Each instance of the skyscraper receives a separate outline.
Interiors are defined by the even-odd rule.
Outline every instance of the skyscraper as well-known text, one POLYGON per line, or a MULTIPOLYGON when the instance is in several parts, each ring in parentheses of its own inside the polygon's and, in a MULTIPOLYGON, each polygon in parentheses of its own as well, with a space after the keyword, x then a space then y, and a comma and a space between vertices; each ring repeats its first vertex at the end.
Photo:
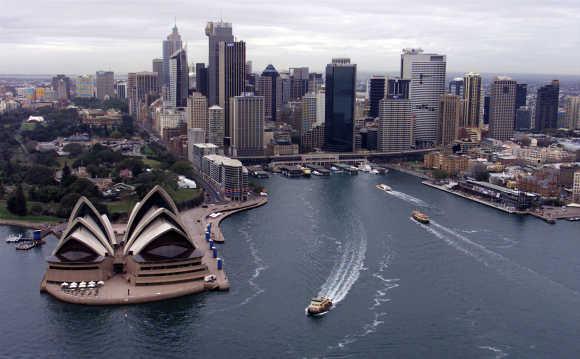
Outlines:
POLYGON ((94 97, 95 94, 94 77, 90 75, 79 75, 75 80, 75 93, 77 97, 85 98, 89 98, 94 97))
MULTIPOLYGON (((464 100, 461 96, 452 94, 445 94, 441 96, 439 111, 439 119, 437 140, 437 144, 445 147, 451 145, 458 137, 458 131, 460 126, 463 122, 464 117, 464 108, 469 110, 469 106, 464 103, 468 100, 464 100)), ((475 126, 466 126, 470 128, 475 126)))
POLYGON ((71 79, 63 74, 60 74, 52 78, 52 87, 55 93, 58 100, 66 100, 70 99, 72 83, 71 85, 71 79))
POLYGON ((413 111, 415 114, 415 139, 419 147, 427 147, 431 146, 436 142, 439 104, 440 96, 445 93, 446 55, 423 53, 422 49, 404 49, 401 58, 401 79, 411 79, 410 99, 413 111))
POLYGON ((203 129, 207 134, 207 125, 208 107, 207 98, 198 92, 194 92, 192 95, 187 98, 186 119, 188 129, 191 128, 196 128, 203 129))
POLYGON ((278 71, 270 63, 264 70, 258 80, 256 86, 256 94, 264 97, 265 107, 265 120, 276 121, 277 119, 277 115, 280 110, 282 103, 282 83, 278 71))
POLYGON ((515 115, 513 110, 515 105, 517 82, 508 77, 496 77, 494 81, 491 85, 490 96, 489 136, 498 140, 508 140, 513 136, 515 115))
POLYGON ((158 84, 162 84, 163 82, 163 78, 164 74, 163 73, 163 59, 162 59, 157 58, 152 60, 152 71, 158 74, 158 84))
POLYGON ((149 105, 153 98, 159 94, 159 87, 157 73, 151 72, 139 72, 135 73, 129 73, 127 83, 127 93, 129 100, 129 114, 135 116, 137 120, 141 120, 141 112, 140 110, 142 105, 149 105))
POLYGON ((308 91, 309 73, 309 67, 296 67, 290 68, 291 90, 290 98, 293 100, 301 99, 308 91))
POLYGON ((316 92, 324 85, 324 81, 321 73, 309 73, 308 88, 308 92, 316 92))
POLYGON ((373 75, 368 81, 369 114, 369 117, 375 118, 379 116, 379 103, 385 96, 385 92, 386 80, 385 76, 373 75))
POLYGON ((526 131, 530 129, 531 127, 531 112, 528 106, 520 106, 516 111, 515 129, 519 131, 526 131))
POLYGON ((209 105, 212 106, 218 103, 219 91, 219 42, 230 42, 235 41, 232 32, 232 24, 220 21, 218 22, 208 22, 205 29, 205 33, 208 38, 209 51, 208 58, 208 97, 209 105))
MULTIPOLYGON (((218 100, 219 106, 223 108, 225 112, 225 117, 226 121, 225 132, 226 137, 230 136, 230 132, 229 99, 243 93, 245 86, 245 65, 246 63, 245 42, 239 41, 225 42, 223 41, 219 43, 219 72, 219 79, 218 83, 219 93, 218 100)), ((211 82, 210 84, 210 92, 211 90, 211 82)))
POLYGON ((264 110, 264 98, 261 96, 256 96, 250 93, 245 93, 230 98, 231 152, 233 156, 255 155, 259 155, 263 154, 264 119, 265 108, 264 110))
POLYGON ((379 111, 377 141, 377 150, 384 152, 391 152, 409 150, 414 144, 413 132, 414 124, 414 116, 409 98, 409 80, 404 80, 389 78, 386 85, 387 92, 383 99, 379 101, 379 111))
POLYGON ((572 130, 575 129, 580 129, 580 96, 569 96, 566 101, 566 118, 567 128, 572 130))
POLYGON ((160 87, 169 87, 170 75, 170 60, 173 54, 178 50, 182 49, 182 41, 176 25, 175 24, 172 31, 163 42, 163 64, 162 77, 163 81, 160 85, 160 87))
POLYGON ((96 71, 96 95, 101 101, 107 98, 112 98, 114 95, 114 73, 111 71, 96 71))
POLYGON ((457 96, 464 97, 465 85, 466 87, 465 79, 460 77, 456 77, 458 78, 455 78, 449 82, 449 93, 457 96))
POLYGON ((170 57, 169 96, 169 104, 173 107, 185 107, 187 104, 187 100, 189 85, 189 73, 187 61, 187 55, 185 49, 180 48, 170 57))
POLYGON ((458 126, 462 127, 475 128, 480 127, 481 107, 481 87, 482 79, 480 75, 472 72, 465 74, 463 81, 464 86, 463 95, 454 94, 454 95, 461 96, 464 100, 463 118, 459 122, 458 126))
POLYGON ((127 97, 127 81, 117 81, 117 83, 115 85, 115 92, 117 97, 122 99, 126 99, 127 97))
POLYGON ((356 83, 356 64, 350 64, 350 59, 333 59, 331 64, 326 65, 325 92, 325 121, 326 141, 325 145, 329 150, 339 152, 351 152, 354 148, 353 134, 354 130, 354 114, 356 83))
POLYGON ((549 84, 538 89, 537 93, 535 117, 535 131, 542 131, 546 129, 556 129, 558 126, 558 116, 559 94, 559 80, 554 80, 549 84))
POLYGON ((527 84, 522 84, 518 83, 517 85, 516 92, 516 109, 517 109, 523 106, 527 106, 527 84))
POLYGON ((195 87, 197 91, 198 92, 202 94, 206 97, 208 97, 208 70, 204 63, 196 63, 195 66, 195 73, 196 85, 195 87))
POLYGON ((208 117, 207 140, 208 143, 212 143, 216 145, 221 148, 224 148, 225 124, 224 113, 224 109, 216 105, 213 105, 208 110, 208 117))
POLYGON ((486 126, 487 125, 489 124, 490 110, 490 95, 485 95, 484 98, 484 104, 483 109, 484 107, 483 122, 486 126))

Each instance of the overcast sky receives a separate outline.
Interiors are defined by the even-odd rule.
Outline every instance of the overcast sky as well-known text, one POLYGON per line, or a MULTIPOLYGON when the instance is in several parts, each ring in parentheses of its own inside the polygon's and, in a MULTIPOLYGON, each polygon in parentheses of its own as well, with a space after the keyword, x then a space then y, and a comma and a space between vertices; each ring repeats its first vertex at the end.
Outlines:
POLYGON ((233 23, 234 33, 238 39, 246 41, 247 59, 253 61, 256 72, 271 62, 280 70, 292 66, 307 66, 319 72, 332 57, 346 56, 351 58, 361 71, 378 72, 398 70, 400 49, 407 47, 421 47, 426 51, 447 54, 448 71, 567 74, 580 74, 580 0, 487 0, 483 1, 455 0, 432 1, 350 0, 240 0, 236 1, 162 0, 0 0, 0 74, 94 73, 97 69, 111 69, 120 73, 151 69, 151 58, 161 57, 161 42, 170 31, 175 17, 183 40, 188 43, 189 62, 207 62, 207 39, 203 33, 206 21, 220 19, 233 23))

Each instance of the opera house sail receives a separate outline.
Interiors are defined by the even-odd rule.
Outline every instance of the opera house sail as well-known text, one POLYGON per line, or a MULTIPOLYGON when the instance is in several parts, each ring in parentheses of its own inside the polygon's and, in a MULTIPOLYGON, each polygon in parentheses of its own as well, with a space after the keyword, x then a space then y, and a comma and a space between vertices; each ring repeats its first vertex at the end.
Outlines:
POLYGON ((136 303, 165 299, 208 290, 227 289, 229 285, 223 271, 218 270, 205 242, 199 238, 194 237, 182 222, 179 211, 168 193, 157 185, 132 209, 127 225, 112 225, 106 215, 101 215, 90 201, 83 197, 79 199, 69 218, 67 226, 51 256, 47 259, 48 267, 40 288, 61 300, 74 303, 98 305, 136 303))

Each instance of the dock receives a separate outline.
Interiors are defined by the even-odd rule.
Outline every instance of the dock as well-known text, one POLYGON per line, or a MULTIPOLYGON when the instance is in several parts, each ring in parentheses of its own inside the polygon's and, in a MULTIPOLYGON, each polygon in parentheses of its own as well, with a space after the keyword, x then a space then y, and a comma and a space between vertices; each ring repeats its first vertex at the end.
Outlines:
POLYGON ((358 169, 355 167, 341 163, 335 163, 334 166, 345 173, 352 175, 358 175, 358 169))

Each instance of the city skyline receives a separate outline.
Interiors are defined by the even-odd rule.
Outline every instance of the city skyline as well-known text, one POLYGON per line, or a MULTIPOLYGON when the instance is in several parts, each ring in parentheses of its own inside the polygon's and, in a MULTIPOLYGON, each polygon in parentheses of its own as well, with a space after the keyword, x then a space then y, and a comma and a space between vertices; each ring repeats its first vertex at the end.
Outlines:
POLYGON ((306 66, 320 72, 332 57, 350 57, 362 71, 377 72, 396 71, 401 48, 420 47, 426 51, 446 54, 449 60, 448 72, 476 71, 482 73, 545 73, 579 75, 580 50, 573 34, 578 33, 578 12, 580 5, 569 1, 560 1, 549 6, 539 2, 519 2, 495 7, 494 2, 479 5, 448 1, 444 6, 436 6, 424 1, 398 8, 391 2, 379 3, 364 1, 355 5, 325 2, 313 4, 272 2, 268 4, 222 2, 204 7, 205 11, 197 11, 194 5, 148 1, 137 6, 133 3, 85 3, 51 2, 50 8, 42 2, 25 8, 9 5, 5 15, 0 15, 0 74, 20 74, 73 73, 92 73, 95 69, 110 70, 121 73, 150 69, 152 59, 162 56, 160 43, 173 26, 175 17, 184 42, 188 47, 188 63, 207 62, 207 37, 203 34, 206 23, 220 18, 233 24, 236 39, 247 42, 247 58, 252 60, 256 69, 264 68, 270 63, 281 69, 296 66, 306 66), (66 14, 57 21, 50 14, 66 14), (131 12, 131 19, 119 15, 131 12), (334 19, 332 24, 327 24, 326 19, 334 19), (546 20, 557 17, 557 22, 546 20), (408 26, 415 22, 421 26, 408 26))

